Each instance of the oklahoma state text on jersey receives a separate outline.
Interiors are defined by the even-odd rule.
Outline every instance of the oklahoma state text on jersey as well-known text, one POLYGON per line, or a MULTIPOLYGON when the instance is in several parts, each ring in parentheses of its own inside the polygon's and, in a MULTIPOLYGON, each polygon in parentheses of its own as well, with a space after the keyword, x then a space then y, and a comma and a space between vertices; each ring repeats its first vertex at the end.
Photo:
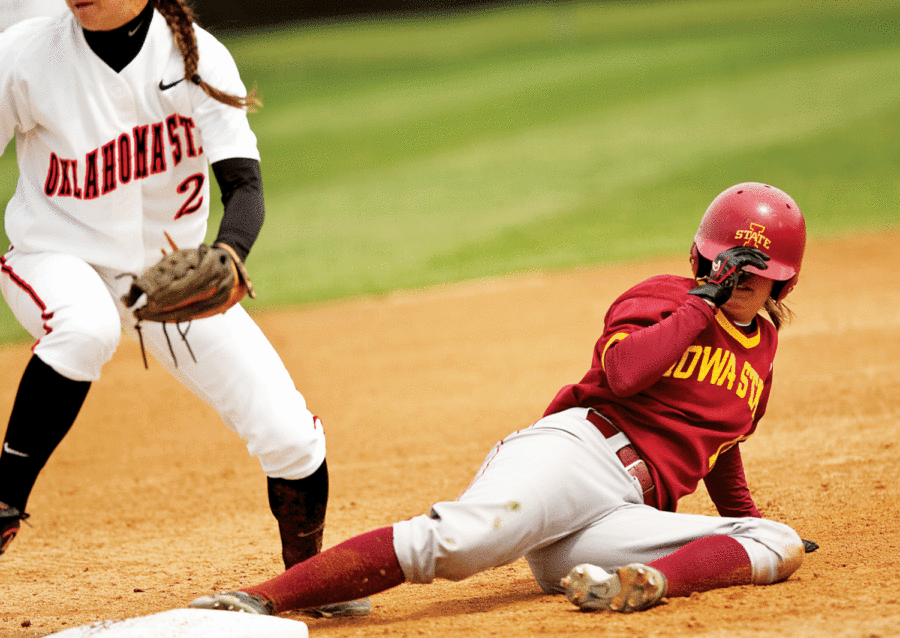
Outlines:
MULTIPOLYGON (((134 127, 130 133, 123 133, 102 146, 86 153, 83 164, 83 180, 77 159, 61 158, 51 152, 44 187, 46 196, 72 197, 79 199, 93 199, 114 191, 119 183, 126 184, 133 179, 140 179, 167 171, 169 156, 173 165, 178 166, 184 157, 196 157, 203 151, 194 140, 194 130, 196 126, 191 118, 173 114, 163 122, 134 127)), ((200 205, 189 200, 174 218, 195 211, 200 205)), ((178 187, 183 191, 191 180, 192 175, 178 187)), ((198 186, 202 186, 204 180, 200 179, 198 186)))
MULTIPOLYGON (((53 17, 25 20, 0 33, 0 153, 15 135, 20 178, 5 212, 6 229, 13 245, 24 252, 64 252, 84 259, 87 263, 121 272, 141 272, 159 258, 161 248, 168 248, 165 232, 181 247, 197 246, 205 238, 209 213, 209 164, 228 158, 260 159, 257 144, 244 111, 216 101, 191 82, 184 80, 184 63, 164 18, 155 10, 142 48, 135 58, 117 73, 92 51, 71 11, 53 17)), ((200 64, 198 72, 211 86, 234 95, 247 94, 229 50, 203 29, 195 25, 200 64)))
POLYGON ((757 511, 747 493, 737 445, 751 434, 764 413, 771 385, 773 360, 777 346, 777 333, 772 323, 758 315, 748 333, 731 322, 722 312, 714 312, 705 302, 686 293, 697 285, 694 279, 663 275, 644 281, 618 297, 607 312, 603 334, 595 345, 592 366, 580 383, 564 387, 549 406, 546 415, 574 406, 595 408, 628 436, 649 467, 657 487, 658 508, 674 510, 680 498, 695 491, 698 485, 720 463, 721 467, 715 479, 729 483, 733 503, 715 503, 723 510, 751 515, 757 511), (615 362, 614 376, 608 376, 608 363, 615 362), (722 476, 724 468, 731 476, 722 476))

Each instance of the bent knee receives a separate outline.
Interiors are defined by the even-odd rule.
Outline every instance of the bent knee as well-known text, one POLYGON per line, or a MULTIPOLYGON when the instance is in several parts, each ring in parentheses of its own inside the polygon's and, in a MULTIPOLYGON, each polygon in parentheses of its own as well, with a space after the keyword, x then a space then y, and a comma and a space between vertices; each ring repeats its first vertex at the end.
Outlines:
POLYGON ((753 571, 753 584, 765 585, 787 580, 802 564, 805 553, 803 541, 793 529, 781 523, 764 519, 744 519, 741 526, 732 536, 742 545, 749 555, 753 571))
POLYGON ((408 582, 420 584, 429 584, 437 577, 453 581, 460 581, 505 561, 498 558, 489 543, 479 542, 483 535, 477 532, 479 526, 476 521, 469 520, 474 525, 466 525, 463 521, 449 522, 443 519, 432 511, 432 515, 421 515, 394 525, 394 542, 395 552, 408 582))
POLYGON ((247 447, 250 454, 258 458, 265 474, 273 478, 298 479, 307 477, 318 469, 326 456, 326 440, 319 418, 309 415, 300 419, 284 420, 265 428, 239 428, 238 430, 247 440, 247 447))
POLYGON ((111 359, 117 348, 122 334, 121 324, 117 315, 97 313, 88 321, 84 318, 68 320, 53 326, 51 332, 41 338, 33 351, 48 365, 67 378, 78 381, 95 381, 99 379, 102 367, 111 359))

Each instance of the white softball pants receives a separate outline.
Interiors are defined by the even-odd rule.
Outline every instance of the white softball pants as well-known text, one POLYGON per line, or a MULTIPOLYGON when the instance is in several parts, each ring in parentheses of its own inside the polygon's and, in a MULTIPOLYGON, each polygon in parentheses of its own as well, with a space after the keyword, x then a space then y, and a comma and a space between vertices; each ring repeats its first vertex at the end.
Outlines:
MULTIPOLYGON (((176 367, 160 323, 144 322, 141 327, 145 347, 169 373, 218 412, 228 428, 245 440, 249 454, 258 458, 266 475, 275 478, 298 479, 311 475, 325 459, 325 439, 321 423, 307 408, 304 397, 298 392, 284 364, 266 337, 239 304, 223 314, 191 322, 186 335, 196 363, 172 323, 166 326, 178 362, 176 367)), ((32 350, 42 361, 67 378, 79 381, 99 380, 102 367, 114 354, 123 330, 136 339, 133 314, 121 304, 120 298, 131 284, 131 277, 116 278, 121 273, 91 266, 75 256, 53 253, 23 253, 14 249, 2 257, 0 265, 0 290, 19 322, 37 341, 32 350)))
POLYGON ((788 578, 802 563, 803 546, 798 534, 784 524, 757 518, 725 518, 664 512, 643 504, 640 485, 624 468, 605 439, 585 417, 586 409, 574 408, 545 418, 503 440, 489 453, 472 483, 456 501, 435 503, 429 515, 421 515, 394 525, 394 548, 408 582, 429 583, 435 578, 460 580, 487 569, 525 557, 540 587, 547 592, 560 592, 559 581, 578 563, 592 563, 609 571, 633 562, 644 563, 666 556, 694 540, 716 534, 734 537, 749 554, 755 584, 768 584, 788 578))

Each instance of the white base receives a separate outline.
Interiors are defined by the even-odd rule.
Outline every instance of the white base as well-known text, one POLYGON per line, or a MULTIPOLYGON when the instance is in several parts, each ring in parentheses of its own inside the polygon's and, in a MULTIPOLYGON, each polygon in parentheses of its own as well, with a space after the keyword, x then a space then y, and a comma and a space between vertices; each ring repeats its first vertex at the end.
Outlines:
POLYGON ((107 620, 80 627, 68 629, 51 635, 45 638, 262 638, 308 638, 308 629, 305 623, 284 618, 226 611, 193 609, 177 609, 142 617, 120 620, 107 620))

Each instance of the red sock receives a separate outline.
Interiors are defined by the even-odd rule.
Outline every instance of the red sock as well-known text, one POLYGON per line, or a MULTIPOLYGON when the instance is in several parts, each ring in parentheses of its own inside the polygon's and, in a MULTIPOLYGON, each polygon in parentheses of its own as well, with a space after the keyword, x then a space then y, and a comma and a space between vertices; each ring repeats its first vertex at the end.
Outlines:
POLYGON ((752 567, 749 556, 746 551, 736 539, 726 536, 710 536, 691 542, 669 555, 648 563, 664 574, 668 583, 666 597, 687 596, 694 592, 700 592, 723 587, 751 584, 752 580, 752 567))
POLYGON ((393 548, 393 527, 384 527, 349 539, 292 567, 275 578, 255 586, 242 589, 249 593, 259 595, 274 602, 276 613, 294 609, 306 609, 332 603, 359 599, 381 592, 405 582, 405 578, 393 548))

